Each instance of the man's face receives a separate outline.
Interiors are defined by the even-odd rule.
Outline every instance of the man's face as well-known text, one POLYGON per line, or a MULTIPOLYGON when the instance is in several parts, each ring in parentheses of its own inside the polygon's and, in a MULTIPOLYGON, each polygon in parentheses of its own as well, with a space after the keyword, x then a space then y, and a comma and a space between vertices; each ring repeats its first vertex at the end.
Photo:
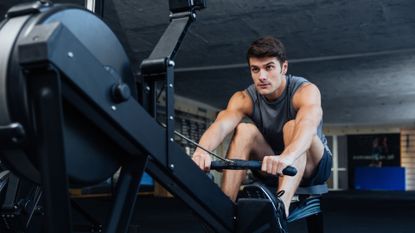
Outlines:
POLYGON ((284 89, 285 85, 285 80, 284 78, 287 71, 288 65, 287 61, 281 64, 276 57, 271 57, 259 58, 251 57, 249 60, 251 75, 258 93, 266 97, 270 101, 274 100, 279 97, 284 89))

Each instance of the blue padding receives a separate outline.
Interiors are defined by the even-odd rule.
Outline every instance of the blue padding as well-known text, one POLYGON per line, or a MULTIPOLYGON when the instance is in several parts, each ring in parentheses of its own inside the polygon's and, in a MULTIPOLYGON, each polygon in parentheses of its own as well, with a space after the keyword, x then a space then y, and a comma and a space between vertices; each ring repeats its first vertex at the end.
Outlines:
POLYGON ((153 186, 154 184, 153 178, 149 175, 146 173, 144 173, 141 179, 140 184, 141 185, 149 186, 153 186))
POLYGON ((287 220, 288 222, 292 222, 309 216, 320 213, 321 211, 320 204, 320 200, 317 196, 316 198, 309 198, 301 201, 299 205, 292 210, 287 220))
POLYGON ((324 183, 324 184, 308 186, 304 187, 298 187, 295 193, 297 195, 321 195, 328 192, 328 188, 326 183, 324 183))
POLYGON ((368 190, 405 190, 405 169, 401 167, 384 167, 380 168, 376 167, 357 167, 355 170, 355 189, 368 190))

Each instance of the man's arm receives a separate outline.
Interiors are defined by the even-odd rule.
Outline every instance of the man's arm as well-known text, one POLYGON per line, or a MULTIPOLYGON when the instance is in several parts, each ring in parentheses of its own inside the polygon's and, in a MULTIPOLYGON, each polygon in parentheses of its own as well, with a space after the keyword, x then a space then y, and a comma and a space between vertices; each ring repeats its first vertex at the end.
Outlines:
MULTIPOLYGON (((247 92, 245 91, 239 91, 234 94, 231 98, 226 109, 220 112, 217 117, 213 124, 208 128, 202 136, 199 142, 200 145, 210 151, 216 149, 226 136, 234 130, 238 123, 242 120, 244 116, 249 115, 252 110, 252 101, 247 92)), ((197 165, 203 170, 209 170, 211 162, 211 159, 209 154, 199 148, 197 148, 194 153, 192 158, 197 165)))
POLYGON ((282 174, 282 170, 287 166, 292 165, 300 156, 304 155, 311 145, 313 137, 317 134, 317 130, 322 118, 322 113, 320 92, 316 86, 312 84, 305 84, 293 97, 293 106, 298 109, 296 117, 294 120, 294 127, 291 141, 285 148, 279 157, 273 156, 268 156, 264 158, 262 170, 274 174, 282 174))
POLYGON ((293 136, 291 142, 285 149, 281 155, 284 157, 292 157, 294 161, 304 154, 310 148, 312 141, 313 137, 317 134, 317 129, 322 119, 322 113, 320 92, 314 84, 310 84, 305 86, 299 91, 298 96, 295 96, 293 102, 294 102, 294 106, 298 106, 298 111, 295 120, 293 136))

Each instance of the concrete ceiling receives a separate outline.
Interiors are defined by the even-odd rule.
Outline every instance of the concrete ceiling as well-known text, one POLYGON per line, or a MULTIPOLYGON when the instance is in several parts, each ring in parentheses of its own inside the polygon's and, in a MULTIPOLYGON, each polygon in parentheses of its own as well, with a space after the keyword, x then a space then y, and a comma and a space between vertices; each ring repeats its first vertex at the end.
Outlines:
MULTIPOLYGON (((380 125, 415 126, 415 13, 415 1, 411 0, 335 0, 293 0, 287 1, 265 0, 208 0, 208 8, 198 13, 197 20, 192 26, 177 56, 176 63, 176 94, 206 103, 217 108, 225 107, 228 99, 235 91, 243 89, 251 83, 250 76, 245 63, 245 52, 250 43, 257 38, 264 35, 272 35, 278 37, 285 43, 290 64, 289 73, 305 77, 319 86, 322 96, 325 123, 335 126, 380 125)), ((147 57, 167 26, 169 13, 167 0, 105 0, 105 19, 119 36, 127 49, 135 68, 147 57)), ((9 6, 19 1, 7 0, 0 3, 0 13, 4 13, 9 6)), ((83 3, 83 1, 60 1, 59 2, 83 3)))

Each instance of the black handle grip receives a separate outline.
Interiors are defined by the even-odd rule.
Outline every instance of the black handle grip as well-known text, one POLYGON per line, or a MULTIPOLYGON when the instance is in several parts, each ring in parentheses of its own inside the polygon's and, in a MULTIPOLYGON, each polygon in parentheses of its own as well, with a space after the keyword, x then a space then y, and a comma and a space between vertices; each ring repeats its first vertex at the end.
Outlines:
POLYGON ((295 176, 297 174, 297 170, 296 168, 291 166, 287 166, 287 167, 282 170, 284 171, 282 171, 284 175, 291 176, 295 176))
POLYGON ((232 170, 240 170, 249 169, 256 170, 260 170, 262 165, 261 161, 251 160, 240 160, 237 159, 233 160, 229 160, 233 162, 229 162, 220 160, 212 161, 210 168, 210 169, 215 170, 225 170, 223 169, 232 170))
MULTIPOLYGON (((220 160, 212 161, 210 168, 212 170, 243 170, 247 169, 256 170, 260 170, 262 165, 262 161, 250 160, 240 160, 234 159, 236 160, 230 160, 233 162, 229 162, 220 160)), ((286 175, 291 176, 295 176, 297 173, 296 167, 288 166, 283 170, 283 174, 286 175)))

